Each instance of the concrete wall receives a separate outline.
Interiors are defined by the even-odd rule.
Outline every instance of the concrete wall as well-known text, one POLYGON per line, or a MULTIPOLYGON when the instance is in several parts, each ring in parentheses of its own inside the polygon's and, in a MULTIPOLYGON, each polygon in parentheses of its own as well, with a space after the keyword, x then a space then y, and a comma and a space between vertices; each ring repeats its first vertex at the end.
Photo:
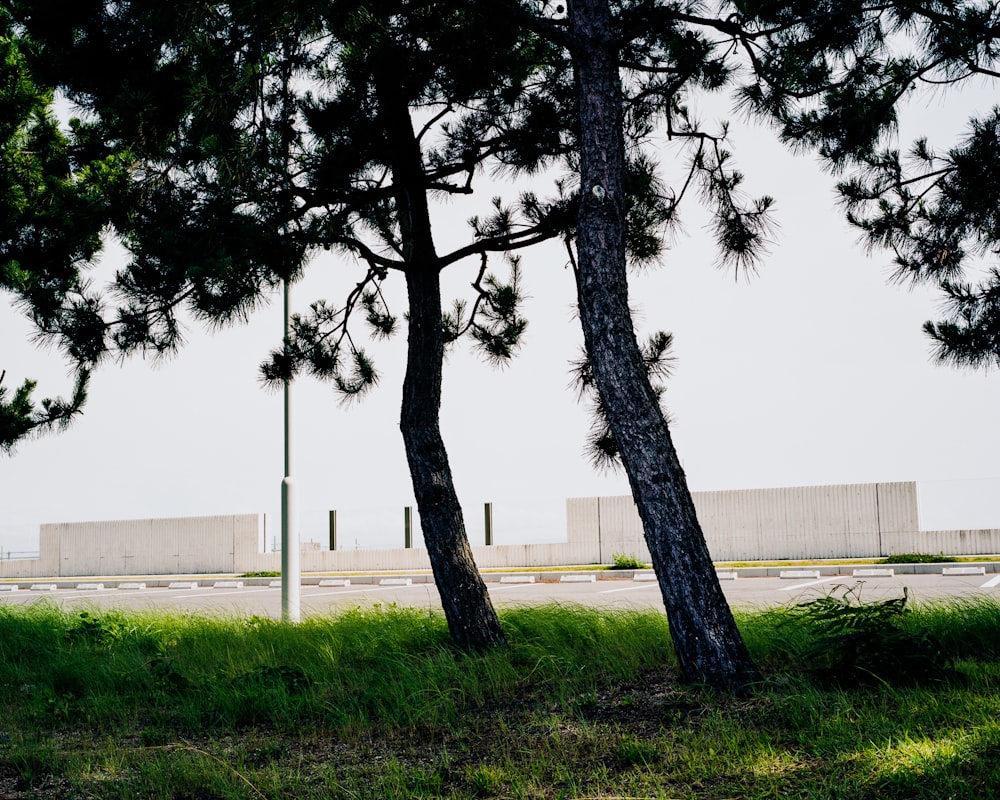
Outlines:
MULTIPOLYGON (((785 488, 695 493, 694 500, 712 556, 716 561, 885 556, 907 552, 958 554, 1000 554, 1000 530, 950 531, 920 531, 914 482, 785 488)), ((0 560, 0 578, 150 575, 196 573, 239 573, 280 569, 280 554, 261 552, 263 516, 257 514, 42 525, 38 560, 0 560)), ((574 498, 567 501, 567 541, 563 543, 484 546, 472 548, 479 567, 511 569, 611 562, 618 553, 649 561, 640 521, 631 497, 574 498)), ((430 569, 425 548, 345 551, 303 550, 300 564, 304 572, 405 571, 430 569)))
MULTIPOLYGON (((261 551, 263 517, 258 514, 225 516, 54 524, 43 525, 40 534, 40 555, 39 559, 0 560, 0 578, 28 579, 50 577, 119 576, 280 571, 280 553, 261 551)), ((303 572, 417 571, 431 569, 425 548, 329 551, 304 549, 300 557, 303 572)), ((481 546, 472 548, 479 567, 516 568, 598 562, 598 550, 593 542, 481 546)))
POLYGON ((33 560, 0 561, 0 577, 24 578, 54 576, 118 576, 223 572, 232 572, 238 561, 236 554, 259 550, 262 517, 258 513, 201 517, 51 524, 42 525, 40 532, 40 558, 33 560))
MULTIPOLYGON (((1000 551, 1000 530, 926 532, 919 529, 915 482, 860 484, 694 493, 693 498, 712 558, 717 561, 819 558, 877 557, 910 552, 957 554, 994 554, 1000 551)), ((639 517, 631 496, 571 499, 567 501, 568 541, 598 541, 600 563, 611 563, 615 552, 649 560, 639 517)))

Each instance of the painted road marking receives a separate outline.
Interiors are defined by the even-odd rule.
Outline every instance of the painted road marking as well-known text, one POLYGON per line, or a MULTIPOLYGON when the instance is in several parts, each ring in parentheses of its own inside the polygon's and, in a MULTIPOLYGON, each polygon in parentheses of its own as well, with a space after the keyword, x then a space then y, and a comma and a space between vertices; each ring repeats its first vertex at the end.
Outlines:
POLYGON ((992 588, 1000 586, 1000 575, 997 575, 982 585, 980 588, 992 588))
MULTIPOLYGON (((259 588, 256 587, 248 589, 227 591, 226 590, 203 593, 191 594, 186 594, 175 590, 171 592, 171 596, 183 599, 188 599, 206 597, 221 597, 229 595, 243 595, 249 593, 257 593, 265 591, 270 591, 269 587, 265 587, 259 588)), ((148 589, 139 596, 146 598, 164 597, 165 595, 155 591, 151 592, 148 589)))
POLYGON ((528 583, 519 583, 515 584, 493 585, 487 584, 488 592, 515 589, 521 589, 538 586, 538 584, 528 583))
POLYGON ((624 588, 605 590, 597 592, 601 594, 623 592, 644 589, 659 588, 659 583, 652 583, 650 584, 635 586, 631 586, 624 588))
POLYGON ((777 591, 793 591, 797 589, 805 588, 810 586, 843 580, 843 576, 835 576, 831 577, 825 578, 808 582, 779 588, 777 591))
MULTIPOLYGON (((313 591, 308 593, 310 597, 320 596, 343 595, 347 595, 359 593, 367 593, 384 591, 388 588, 408 588, 406 587, 390 587, 373 586, 366 588, 360 588, 341 591, 313 591)), ((302 587, 306 589, 311 587, 302 587)))

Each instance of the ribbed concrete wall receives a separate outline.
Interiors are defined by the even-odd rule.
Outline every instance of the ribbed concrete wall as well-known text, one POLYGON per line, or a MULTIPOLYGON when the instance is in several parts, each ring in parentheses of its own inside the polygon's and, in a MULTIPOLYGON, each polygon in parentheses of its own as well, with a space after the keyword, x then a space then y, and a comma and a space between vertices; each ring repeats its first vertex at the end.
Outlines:
POLYGON ((933 554, 984 555, 1000 554, 1000 529, 979 529, 975 530, 920 531, 914 534, 894 536, 883 536, 883 555, 889 556, 899 554, 916 552, 933 554))
POLYGON ((916 483, 911 482, 875 483, 880 538, 879 553, 886 555, 893 553, 914 552, 929 552, 923 548, 919 521, 916 483), (887 545, 889 540, 908 545, 906 550, 893 549, 887 545))
MULTIPOLYGON (((260 552, 260 515, 248 514, 231 516, 52 524, 41 526, 40 559, 0 560, 0 577, 18 579, 110 575, 123 576, 198 573, 236 573, 281 570, 280 553, 260 552)), ((381 550, 303 551, 300 564, 303 572, 342 572, 396 570, 424 571, 431 568, 425 548, 381 550)), ((522 544, 472 548, 477 564, 483 568, 515 568, 599 562, 596 541, 579 544, 522 544)))
POLYGON ((257 514, 200 517, 49 524, 41 526, 39 560, 0 562, 0 577, 76 576, 114 575, 119 576, 220 572, 227 573, 237 571, 236 542, 240 541, 244 552, 249 548, 257 552, 261 519, 257 514))
MULTIPOLYGON (((899 482, 693 493, 694 502, 713 559, 717 561, 817 558, 873 557, 909 552, 960 554, 992 554, 1000 552, 1000 530, 920 532, 915 482, 899 482)), ((567 501, 568 542, 599 542, 600 563, 611 563, 616 552, 649 560, 641 523, 632 497, 573 498, 567 501)))
MULTIPOLYGON (((398 548, 385 550, 302 551, 301 568, 303 572, 331 572, 427 570, 431 568, 425 548, 398 548)), ((477 565, 484 569, 494 568, 513 569, 529 567, 552 566, 598 563, 596 547, 588 544, 547 543, 541 544, 501 545, 472 547, 473 555, 477 565)), ((280 553, 256 553, 252 558, 240 561, 234 572, 247 572, 280 569, 280 553)))
POLYGON ((713 557, 717 560, 739 560, 785 558, 866 556, 878 551, 878 511, 875 485, 857 485, 785 488, 779 489, 696 493, 694 500, 713 557))
MULTIPOLYGON (((712 556, 715 561, 884 556, 909 552, 957 554, 1000 554, 1000 530, 919 531, 915 483, 883 483, 695 493, 694 500, 712 556)), ((42 525, 38 560, 0 560, 0 577, 17 579, 105 575, 145 575, 199 573, 237 573, 280 569, 280 554, 260 552, 262 517, 256 514, 42 525)), ((573 498, 567 501, 567 543, 507 545, 472 548, 479 567, 512 569, 543 566, 608 563, 619 553, 649 561, 641 525, 632 497, 573 498)), ((334 552, 305 550, 300 563, 304 572, 338 572, 430 569, 425 548, 334 552)))

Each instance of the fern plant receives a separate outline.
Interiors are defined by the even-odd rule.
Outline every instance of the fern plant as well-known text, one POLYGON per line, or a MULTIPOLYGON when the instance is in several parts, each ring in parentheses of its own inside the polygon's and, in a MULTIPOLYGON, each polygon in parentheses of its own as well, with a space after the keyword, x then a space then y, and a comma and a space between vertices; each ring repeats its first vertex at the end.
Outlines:
POLYGON ((931 643, 927 636, 913 631, 906 624, 908 590, 904 587, 902 596, 871 602, 862 601, 861 594, 863 583, 852 586, 839 585, 825 596, 799 604, 793 610, 793 616, 806 623, 811 635, 811 642, 803 654, 804 663, 810 664, 809 673, 818 683, 846 688, 877 684, 908 685, 943 679, 947 671, 944 657, 931 643))

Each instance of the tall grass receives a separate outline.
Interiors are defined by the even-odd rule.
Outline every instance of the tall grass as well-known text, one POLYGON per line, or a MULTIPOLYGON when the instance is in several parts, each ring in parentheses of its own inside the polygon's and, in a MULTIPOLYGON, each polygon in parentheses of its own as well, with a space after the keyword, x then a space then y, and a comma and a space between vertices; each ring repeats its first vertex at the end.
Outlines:
POLYGON ((670 658, 670 644, 665 620, 659 615, 551 607, 506 611, 502 617, 512 642, 512 648, 482 655, 461 654, 452 649, 443 617, 435 613, 398 607, 357 609, 331 617, 313 618, 295 627, 264 618, 221 618, 179 614, 80 611, 72 614, 42 603, 28 608, 0 607, 0 699, 26 722, 46 718, 56 724, 84 721, 98 732, 128 726, 174 727, 185 731, 263 723, 282 725, 305 721, 322 725, 363 727, 374 724, 451 726, 463 709, 507 702, 534 693, 560 702, 593 689, 599 681, 632 677, 670 658))
MULTIPOLYGON (((972 600, 952 600, 906 606, 906 613, 900 616, 900 627, 911 637, 924 639, 945 661, 960 661, 967 658, 994 660, 1000 659, 1000 601, 990 595, 972 600)), ((736 613, 744 637, 755 657, 769 671, 795 670, 803 667, 802 659, 816 633, 815 625, 808 616, 795 613, 794 608, 783 607, 761 611, 736 613)))
POLYGON ((753 697, 739 699, 677 684, 666 621, 662 614, 552 606, 501 611, 511 647, 475 656, 454 651, 440 614, 391 606, 360 609, 288 626, 265 618, 211 618, 183 614, 63 611, 51 605, 0 608, 0 797, 221 798, 614 797, 982 798, 1000 793, 1000 603, 986 601, 919 606, 899 617, 903 631, 926 642, 951 670, 934 682, 900 687, 887 680, 851 690, 812 682, 806 657, 818 634, 808 616, 787 609, 740 615, 738 622, 766 678, 753 697))

